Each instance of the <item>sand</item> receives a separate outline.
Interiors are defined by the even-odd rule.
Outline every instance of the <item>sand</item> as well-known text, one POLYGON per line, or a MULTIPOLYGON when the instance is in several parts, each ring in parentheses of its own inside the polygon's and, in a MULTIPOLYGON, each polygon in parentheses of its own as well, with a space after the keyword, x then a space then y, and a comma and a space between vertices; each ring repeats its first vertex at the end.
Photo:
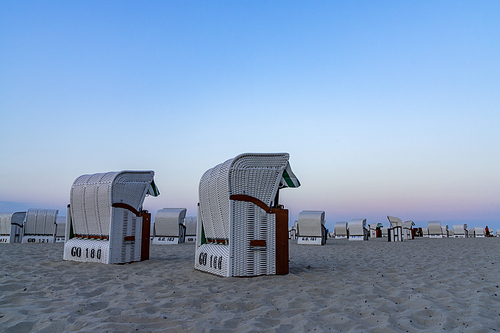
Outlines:
POLYGON ((63 244, 0 244, 0 331, 5 332, 164 332, 168 331, 217 332, 235 331, 240 332, 429 332, 443 331, 464 332, 500 332, 500 242, 500 238, 436 239, 420 238, 412 241, 390 243, 383 239, 371 239, 365 243, 329 239, 326 246, 297 245, 295 241, 290 241, 290 274, 285 276, 265 276, 249 278, 221 278, 194 270, 194 244, 152 246, 150 260, 131 264, 113 265, 62 261, 63 244))

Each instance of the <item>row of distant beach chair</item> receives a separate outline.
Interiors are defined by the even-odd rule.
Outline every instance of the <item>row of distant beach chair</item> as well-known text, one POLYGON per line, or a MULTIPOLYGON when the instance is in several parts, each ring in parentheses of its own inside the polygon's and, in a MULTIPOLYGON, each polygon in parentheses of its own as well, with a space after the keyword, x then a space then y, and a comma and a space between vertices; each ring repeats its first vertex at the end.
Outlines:
MULTIPOLYGON (((64 242, 65 236, 66 217, 58 217, 58 210, 48 209, 30 209, 26 212, 0 212, 0 243, 45 243, 64 242)), ((190 216, 186 217, 186 208, 165 208, 157 211, 155 222, 152 226, 150 234, 152 244, 178 244, 186 242, 195 242, 196 238, 196 228, 197 218, 190 216)))
MULTIPOLYGON (((279 202, 279 191, 284 188, 298 188, 300 183, 292 171, 287 153, 274 153, 266 154, 249 153, 236 156, 207 170, 200 179, 196 224, 194 269, 223 277, 236 276, 278 275, 289 274, 289 244, 288 211, 279 202)), ((162 218, 174 221, 171 227, 164 230, 160 224, 154 226, 153 240, 151 240, 151 214, 142 208, 146 195, 158 196, 159 192, 155 184, 153 171, 120 171, 82 175, 73 182, 70 192, 70 203, 67 209, 63 259, 72 261, 111 264, 145 260, 149 258, 150 244, 165 242, 179 243, 183 237, 190 234, 194 221, 187 221, 185 209, 159 210, 154 222, 160 222, 162 218), (172 240, 154 239, 170 236, 169 228, 173 231, 172 240)), ((319 221, 319 225, 299 226, 297 230, 320 235, 319 243, 324 245, 327 235, 323 211, 305 211, 300 214, 300 220, 319 221)), ((347 228, 349 237, 365 240, 367 236, 366 219, 352 220, 347 228)), ((23 228, 14 232, 14 240, 23 241, 31 227, 27 225, 28 217, 23 228)), ((44 220, 44 228, 48 225, 54 227, 55 219, 44 220)), ((313 243, 319 241, 310 239, 305 242, 313 243)), ((38 233, 36 226, 33 237, 38 233)))
MULTIPOLYGON (((348 222, 336 222, 333 233, 328 234, 325 225, 325 211, 304 211, 299 214, 298 219, 289 231, 290 238, 297 239, 297 244, 325 245, 328 237, 336 239, 347 239, 357 241, 365 241, 369 238, 388 237, 388 241, 401 241, 414 239, 415 235, 432 238, 437 238, 452 237, 456 238, 475 237, 485 237, 485 230, 481 227, 468 228, 466 224, 453 225, 453 229, 449 229, 447 225, 442 226, 440 221, 428 221, 428 228, 412 228, 415 224, 412 220, 404 221, 396 217, 391 216, 387 216, 390 223, 390 227, 383 227, 381 223, 373 223, 366 227, 366 219, 354 219, 348 222)), ((497 236, 500 236, 500 230, 497 230, 497 236)))

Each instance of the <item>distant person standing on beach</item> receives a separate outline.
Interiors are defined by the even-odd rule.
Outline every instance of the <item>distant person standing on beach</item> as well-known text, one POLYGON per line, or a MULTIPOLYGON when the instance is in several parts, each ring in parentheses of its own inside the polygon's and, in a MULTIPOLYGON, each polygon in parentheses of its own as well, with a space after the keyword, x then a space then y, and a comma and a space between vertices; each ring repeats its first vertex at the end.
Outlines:
POLYGON ((485 229, 485 233, 486 237, 489 237, 490 236, 490 232, 488 226, 486 226, 485 229))

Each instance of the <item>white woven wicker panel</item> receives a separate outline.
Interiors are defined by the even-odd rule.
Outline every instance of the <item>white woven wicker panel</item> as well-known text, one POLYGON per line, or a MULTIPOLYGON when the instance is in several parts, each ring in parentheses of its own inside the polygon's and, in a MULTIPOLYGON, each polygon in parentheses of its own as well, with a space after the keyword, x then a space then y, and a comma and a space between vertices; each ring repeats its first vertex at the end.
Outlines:
POLYGON ((165 208, 158 211, 155 216, 155 224, 154 222, 155 236, 158 237, 180 237, 180 230, 179 225, 183 223, 187 210, 184 208, 165 208))
POLYGON ((56 227, 55 225, 57 217, 58 211, 59 210, 52 210, 46 209, 48 210, 44 210, 44 230, 43 235, 55 235, 55 231, 56 227))
POLYGON ((0 213, 0 235, 9 235, 10 237, 11 225, 11 220, 13 213, 0 213))
POLYGON ((195 260, 195 269, 206 272, 225 277, 231 276, 228 269, 229 251, 229 246, 223 245, 208 244, 204 244, 196 249, 195 260))
POLYGON ((209 201, 208 203, 209 197, 209 192, 208 194, 209 186, 209 179, 212 172, 214 168, 211 168, 204 173, 200 181, 199 186, 199 204, 198 208, 200 220, 203 220, 202 225, 203 223, 204 230, 206 237, 214 237, 215 231, 211 219, 209 201))
POLYGON ((46 213, 44 209, 38 209, 36 213, 35 220, 35 235, 44 235, 45 229, 45 215, 46 213))
POLYGON ((34 235, 35 233, 36 217, 38 210, 36 209, 28 209, 26 217, 26 220, 24 224, 23 230, 24 234, 29 234, 34 235))
POLYGON ((233 248, 233 255, 231 276, 250 276, 275 274, 276 270, 275 235, 275 214, 268 214, 263 210, 252 203, 237 201, 233 201, 232 218, 233 216, 233 239, 230 244, 233 248), (253 248, 249 245, 251 240, 266 240, 266 248, 253 248))

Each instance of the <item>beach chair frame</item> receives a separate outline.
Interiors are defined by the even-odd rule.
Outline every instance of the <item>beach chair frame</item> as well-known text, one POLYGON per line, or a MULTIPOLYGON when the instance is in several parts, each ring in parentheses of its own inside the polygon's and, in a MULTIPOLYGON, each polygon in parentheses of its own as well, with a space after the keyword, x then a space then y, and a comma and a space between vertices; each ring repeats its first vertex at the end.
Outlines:
POLYGON ((159 193, 153 181, 154 171, 121 171, 86 175, 82 175, 75 180, 71 188, 70 201, 67 212, 66 236, 63 259, 81 262, 93 262, 107 264, 114 264, 145 260, 149 259, 149 244, 151 216, 149 212, 142 210, 143 201, 147 195, 157 196, 159 193))
POLYGON ((348 225, 349 235, 349 241, 367 241, 368 239, 368 232, 366 228, 366 219, 362 218, 360 219, 354 219, 350 221, 349 221, 348 225))
POLYGON ((186 234, 185 218, 187 209, 183 208, 165 208, 158 211, 155 216, 154 229, 154 236, 152 242, 153 245, 171 245, 184 243, 186 234))
POLYGON ((200 180, 195 265, 195 269, 224 277, 235 276, 279 275, 288 274, 288 211, 278 204, 280 188, 300 186, 288 163, 289 155, 285 153, 269 154, 259 154, 250 153, 239 155, 206 171, 200 180))
POLYGON ((327 240, 327 231, 325 225, 325 211, 315 211, 305 210, 300 212, 298 216, 298 227, 299 233, 297 236, 297 244, 302 245, 325 245, 327 240))

